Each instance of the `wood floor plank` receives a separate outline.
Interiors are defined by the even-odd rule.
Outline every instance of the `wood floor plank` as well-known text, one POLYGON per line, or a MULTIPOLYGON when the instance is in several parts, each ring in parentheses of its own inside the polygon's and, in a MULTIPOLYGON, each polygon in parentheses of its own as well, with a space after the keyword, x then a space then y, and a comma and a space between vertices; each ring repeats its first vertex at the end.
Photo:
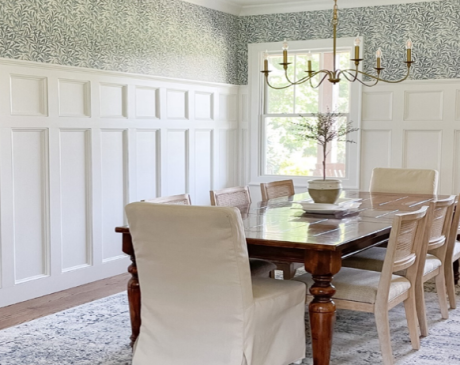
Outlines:
POLYGON ((127 283, 131 275, 127 273, 87 284, 55 293, 20 303, 0 308, 0 330, 61 311, 118 293, 126 290, 127 283))

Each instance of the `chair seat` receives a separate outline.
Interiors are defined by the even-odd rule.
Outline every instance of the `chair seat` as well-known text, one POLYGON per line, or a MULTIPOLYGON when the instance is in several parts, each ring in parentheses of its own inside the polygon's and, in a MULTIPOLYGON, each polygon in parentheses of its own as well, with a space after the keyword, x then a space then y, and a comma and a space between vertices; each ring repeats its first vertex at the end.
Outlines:
MULTIPOLYGON (((379 272, 363 270, 345 267, 340 270, 338 274, 334 276, 332 283, 336 287, 336 292, 332 298, 373 304, 376 302, 377 291, 381 276, 379 272)), ((392 275, 389 296, 389 302, 409 290, 411 285, 409 281, 405 278, 397 275, 392 275)), ((309 289, 314 283, 310 274, 305 274, 292 279, 295 281, 300 281, 306 284, 309 289)))
MULTIPOLYGON (((376 271, 380 272, 383 266, 383 262, 386 254, 386 248, 379 247, 375 247, 352 256, 343 261, 343 266, 351 268, 355 268, 359 269, 372 271, 376 271)), ((425 275, 433 271, 442 265, 441 261, 433 255, 427 254, 424 271, 424 275, 425 275)), ((404 271, 400 272, 395 273, 402 276, 406 274, 404 271)), ((459 251, 460 249, 460 243, 459 245, 459 251)))
POLYGON ((305 311, 305 300, 306 290, 305 285, 291 280, 280 280, 252 277, 252 288, 254 300, 254 326, 255 330, 254 337, 253 358, 252 365, 271 365, 288 364, 285 359, 289 359, 289 363, 295 362, 305 356, 305 323, 298 318, 303 318, 305 311), (285 330, 290 334, 289 341, 273 341, 273 339, 278 338, 285 330))
POLYGON ((260 259, 249 259, 251 274, 252 277, 268 277, 270 272, 271 272, 276 269, 276 265, 272 262, 260 259))

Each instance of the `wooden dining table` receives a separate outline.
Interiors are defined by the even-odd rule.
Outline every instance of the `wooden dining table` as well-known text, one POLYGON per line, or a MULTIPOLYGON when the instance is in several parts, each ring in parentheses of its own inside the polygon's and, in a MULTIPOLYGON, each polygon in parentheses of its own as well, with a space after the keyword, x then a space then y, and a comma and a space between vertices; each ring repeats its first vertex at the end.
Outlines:
MULTIPOLYGON (((396 213, 417 210, 437 197, 432 195, 393 194, 347 191, 342 194, 342 198, 355 199, 361 202, 359 208, 342 215, 306 213, 298 202, 310 199, 307 193, 255 203, 240 208, 243 220, 249 256, 255 258, 296 263, 304 263, 306 271, 312 275, 314 283, 309 290, 314 299, 309 305, 309 312, 312 341, 313 365, 328 365, 330 361, 332 341, 336 314, 336 308, 332 298, 335 292, 333 278, 340 270, 343 259, 374 246, 383 244, 389 237, 393 217, 396 213)), ((131 237, 128 227, 115 227, 116 232, 122 233, 123 252, 131 256, 132 263, 128 269, 132 276, 128 283, 128 294, 132 329, 131 344, 135 341, 139 334, 141 322, 141 290, 138 279, 135 254, 131 237)), ((438 200, 447 196, 437 196, 438 200)))

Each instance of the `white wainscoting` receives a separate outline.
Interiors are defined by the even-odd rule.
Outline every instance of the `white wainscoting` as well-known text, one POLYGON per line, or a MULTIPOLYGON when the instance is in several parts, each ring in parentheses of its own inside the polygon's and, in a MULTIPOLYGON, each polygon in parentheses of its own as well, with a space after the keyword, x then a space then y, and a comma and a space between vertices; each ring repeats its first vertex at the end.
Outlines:
POLYGON ((169 79, 9 60, 0 60, 0 237, 0 307, 125 272, 130 260, 121 252, 121 235, 114 232, 114 227, 126 224, 123 209, 128 202, 175 194, 190 193, 193 204, 209 205, 209 190, 236 185, 240 182, 238 172, 238 86, 169 79))
POLYGON ((426 81, 407 81, 396 85, 382 84, 372 88, 363 88, 363 106, 361 126, 362 133, 361 156, 361 189, 368 189, 372 170, 375 167, 421 168, 438 170, 440 174, 439 193, 444 194, 458 194, 460 190, 460 161, 459 157, 460 129, 460 80, 428 80, 426 81))

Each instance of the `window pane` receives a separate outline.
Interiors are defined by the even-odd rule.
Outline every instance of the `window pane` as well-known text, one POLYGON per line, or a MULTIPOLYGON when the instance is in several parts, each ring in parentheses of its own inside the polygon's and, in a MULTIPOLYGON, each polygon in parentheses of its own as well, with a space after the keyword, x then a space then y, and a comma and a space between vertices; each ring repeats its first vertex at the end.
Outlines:
MULTIPOLYGON (((344 113, 349 113, 349 105, 350 87, 350 83, 342 76, 343 80, 334 86, 334 99, 333 103, 337 112, 344 113)), ((350 68, 350 52, 342 52, 337 55, 339 68, 343 70, 350 68)))
MULTIPOLYGON (((267 86, 267 113, 294 113, 294 89, 291 87, 280 90, 273 89, 267 86)), ((285 77, 285 71, 282 65, 278 64, 283 61, 282 56, 270 56, 269 59, 270 68, 269 81, 272 86, 279 87, 287 85, 285 77)), ((292 81, 294 77, 294 69, 292 63, 288 69, 288 75, 292 81)), ((294 63, 294 56, 288 56, 288 62, 294 63)))
MULTIPOLYGON (((315 89, 311 87, 309 82, 305 82, 305 83, 295 86, 295 113, 314 113, 319 111, 319 89, 315 89)), ((298 54, 296 57, 296 81, 308 75, 305 71, 308 70, 308 56, 305 54, 298 54)), ((316 53, 311 55, 312 61, 312 70, 317 72, 320 68, 320 54, 316 53)), ((320 80, 320 76, 318 74, 312 81, 312 85, 316 86, 320 80)))
MULTIPOLYGON (((297 123, 301 118, 295 118, 277 117, 275 118, 265 118, 266 145, 265 174, 272 175, 311 176, 322 176, 322 148, 318 146, 314 140, 302 140, 299 136, 297 123)), ((346 142, 333 141, 328 147, 326 173, 327 177, 345 177, 345 168, 346 142)), ((345 122, 347 118, 343 117, 340 122, 345 122)), ((302 118, 307 121, 314 118, 302 118)))

